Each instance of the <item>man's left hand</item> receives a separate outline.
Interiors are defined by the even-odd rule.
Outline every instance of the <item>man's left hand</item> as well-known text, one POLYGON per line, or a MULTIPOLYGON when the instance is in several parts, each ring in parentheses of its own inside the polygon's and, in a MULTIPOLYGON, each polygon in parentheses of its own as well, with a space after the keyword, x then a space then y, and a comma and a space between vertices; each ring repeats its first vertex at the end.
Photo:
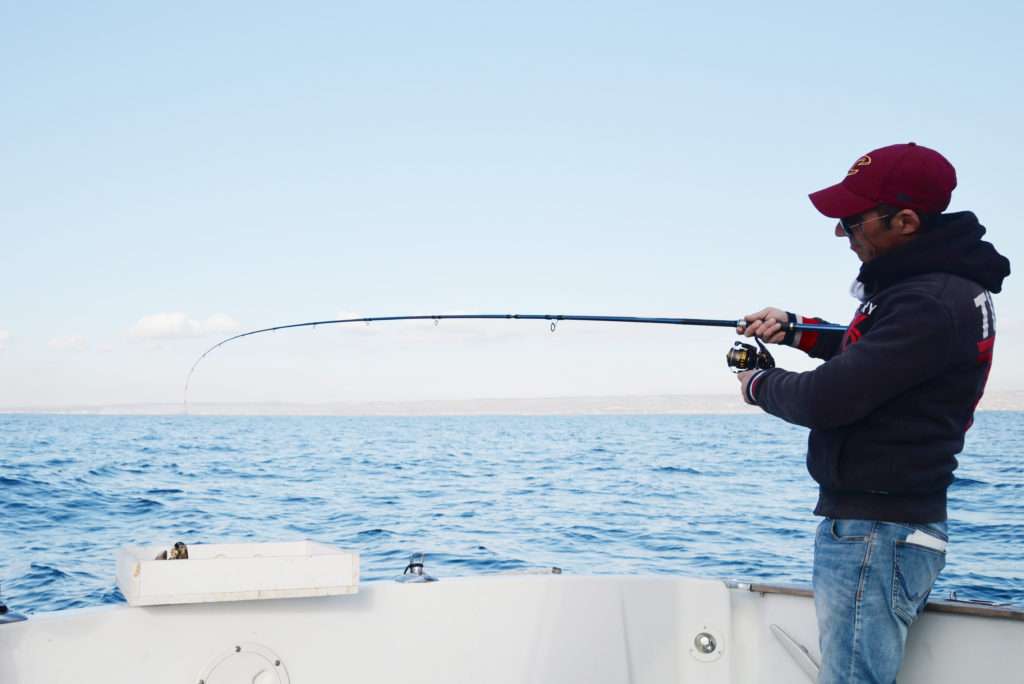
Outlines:
POLYGON ((741 396, 746 403, 756 405, 747 400, 747 387, 751 379, 756 372, 757 371, 741 371, 736 376, 741 386, 740 388, 741 396))

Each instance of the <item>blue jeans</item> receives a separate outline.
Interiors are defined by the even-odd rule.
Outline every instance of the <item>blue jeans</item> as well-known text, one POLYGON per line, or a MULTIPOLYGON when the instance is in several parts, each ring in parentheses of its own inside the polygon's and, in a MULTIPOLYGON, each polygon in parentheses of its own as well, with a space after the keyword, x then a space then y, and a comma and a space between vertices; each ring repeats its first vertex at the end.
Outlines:
POLYGON ((920 524, 825 518, 819 525, 815 541, 813 584, 822 660, 818 684, 894 684, 902 661, 908 628, 924 607, 935 580, 945 564, 947 529, 945 522, 920 524))

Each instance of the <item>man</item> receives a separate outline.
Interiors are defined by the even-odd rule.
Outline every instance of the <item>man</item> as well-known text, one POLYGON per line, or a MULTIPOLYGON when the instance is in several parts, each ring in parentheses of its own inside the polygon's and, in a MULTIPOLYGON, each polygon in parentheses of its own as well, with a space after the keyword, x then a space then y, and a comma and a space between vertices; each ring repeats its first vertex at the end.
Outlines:
POLYGON ((824 516, 816 534, 813 582, 822 656, 820 683, 894 682, 902 660, 908 628, 922 609, 946 558, 946 492, 990 369, 995 337, 995 317, 990 292, 999 293, 1010 262, 980 237, 986 232, 971 212, 944 214, 957 181, 953 166, 935 150, 911 143, 883 147, 859 158, 840 183, 810 195, 811 202, 823 215, 838 219, 835 236, 846 238, 862 264, 853 288, 860 302, 845 335, 781 332, 781 321, 819 322, 770 307, 746 317, 745 335, 794 346, 826 362, 804 374, 775 369, 739 373, 743 399, 786 421, 810 428, 806 466, 820 488, 815 514, 824 516))

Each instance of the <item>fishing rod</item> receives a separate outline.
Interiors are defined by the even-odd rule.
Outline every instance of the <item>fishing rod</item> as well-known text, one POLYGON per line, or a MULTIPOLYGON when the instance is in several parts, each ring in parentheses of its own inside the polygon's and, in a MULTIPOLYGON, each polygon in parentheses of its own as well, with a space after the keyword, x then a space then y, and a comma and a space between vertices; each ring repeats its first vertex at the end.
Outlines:
MULTIPOLYGON (((658 324, 686 326, 729 327, 742 331, 747 325, 746 319, 718 319, 651 317, 544 314, 441 314, 437 315, 410 315, 366 317, 313 321, 268 327, 241 333, 227 338, 210 347, 194 362, 187 376, 184 391, 184 402, 187 409, 187 397, 191 378, 200 362, 213 351, 230 342, 249 336, 282 330, 340 324, 427 320, 433 320, 436 326, 441 320, 542 320, 550 322, 550 331, 555 332, 558 321, 569 321, 658 324)), ((759 339, 755 338, 759 348, 737 341, 727 354, 727 365, 738 371, 774 367, 774 360, 759 339)), ((782 331, 789 332, 808 331, 830 333, 841 333, 845 331, 845 326, 820 323, 799 323, 791 321, 780 321, 782 331)))

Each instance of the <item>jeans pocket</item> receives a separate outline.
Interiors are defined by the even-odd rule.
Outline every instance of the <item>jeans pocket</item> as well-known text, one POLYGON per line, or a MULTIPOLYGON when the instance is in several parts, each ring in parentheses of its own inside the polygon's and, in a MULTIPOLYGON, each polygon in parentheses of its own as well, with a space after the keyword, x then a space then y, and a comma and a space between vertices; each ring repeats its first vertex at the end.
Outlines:
POLYGON ((894 540, 892 591, 892 607, 895 614, 908 626, 914 621, 923 608, 938 576, 945 565, 946 556, 945 552, 902 541, 894 540))
POLYGON ((872 521, 840 519, 828 519, 829 531, 833 540, 840 542, 863 542, 871 532, 875 524, 872 521))

